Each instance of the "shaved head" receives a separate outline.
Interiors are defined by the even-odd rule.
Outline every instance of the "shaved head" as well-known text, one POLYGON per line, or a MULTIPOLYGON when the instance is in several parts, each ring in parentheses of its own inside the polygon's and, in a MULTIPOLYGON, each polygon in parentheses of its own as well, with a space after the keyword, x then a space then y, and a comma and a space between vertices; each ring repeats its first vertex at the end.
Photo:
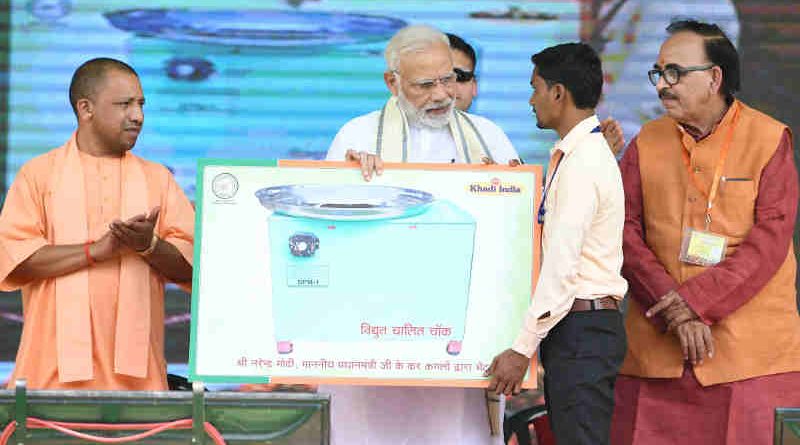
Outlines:
POLYGON ((135 70, 129 65, 121 61, 110 58, 95 58, 84 63, 74 72, 69 89, 69 95, 70 103, 77 117, 77 102, 81 99, 87 98, 91 99, 105 80, 107 73, 113 70, 138 76, 135 70))

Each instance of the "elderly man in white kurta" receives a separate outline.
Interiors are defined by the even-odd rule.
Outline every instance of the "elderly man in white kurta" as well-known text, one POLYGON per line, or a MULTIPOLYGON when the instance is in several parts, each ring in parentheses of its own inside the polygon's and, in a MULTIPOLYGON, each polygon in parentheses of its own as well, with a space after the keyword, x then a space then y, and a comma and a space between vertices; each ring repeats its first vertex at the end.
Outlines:
MULTIPOLYGON (((518 156, 508 138, 499 127, 487 119, 455 110, 454 91, 455 77, 447 36, 433 28, 417 25, 403 28, 388 43, 385 53, 387 68, 384 79, 392 95, 383 108, 351 120, 340 129, 329 149, 327 160, 359 160, 366 180, 381 172, 383 160, 395 162, 480 163, 519 164, 518 156)), ((324 386, 319 389, 332 395, 332 445, 467 444, 502 444, 502 436, 490 436, 484 389, 402 387, 324 386)))

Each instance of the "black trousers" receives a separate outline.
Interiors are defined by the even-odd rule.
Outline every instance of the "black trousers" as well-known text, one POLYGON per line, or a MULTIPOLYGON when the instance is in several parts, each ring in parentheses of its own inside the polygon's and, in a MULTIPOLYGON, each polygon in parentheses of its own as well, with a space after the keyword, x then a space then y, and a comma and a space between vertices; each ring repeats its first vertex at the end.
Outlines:
POLYGON ((542 362, 545 371, 544 388, 551 428, 559 445, 596 445, 609 444, 610 425, 614 407, 614 384, 626 351, 626 338, 622 314, 615 310, 598 310, 581 312, 571 312, 550 331, 540 346, 542 362))

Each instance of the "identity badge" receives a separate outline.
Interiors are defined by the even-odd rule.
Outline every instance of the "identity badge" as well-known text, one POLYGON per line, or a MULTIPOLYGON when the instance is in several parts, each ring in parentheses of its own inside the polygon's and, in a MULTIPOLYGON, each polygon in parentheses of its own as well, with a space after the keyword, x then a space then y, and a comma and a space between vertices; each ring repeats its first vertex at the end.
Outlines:
POLYGON ((727 242, 726 237, 710 232, 696 230, 692 228, 688 228, 684 230, 681 247, 680 260, 685 263, 702 266, 712 266, 720 262, 724 259, 727 242))

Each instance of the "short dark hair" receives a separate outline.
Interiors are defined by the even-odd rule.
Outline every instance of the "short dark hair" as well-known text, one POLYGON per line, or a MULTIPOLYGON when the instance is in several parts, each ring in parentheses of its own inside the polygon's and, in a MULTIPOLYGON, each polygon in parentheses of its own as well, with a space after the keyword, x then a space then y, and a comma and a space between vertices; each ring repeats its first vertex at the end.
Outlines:
POLYGON ((92 59, 82 64, 73 74, 69 89, 69 101, 77 117, 77 103, 80 99, 92 97, 95 94, 97 86, 104 80, 107 73, 112 70, 116 70, 131 74, 137 77, 139 76, 132 67, 126 63, 116 59, 100 57, 92 59))
POLYGON ((468 43, 460 37, 454 34, 450 33, 446 33, 449 40, 449 44, 452 49, 460 51, 466 55, 471 61, 473 66, 473 71, 477 70, 477 62, 476 53, 473 47, 468 43))
POLYGON ((671 35, 681 32, 691 32, 703 37, 706 56, 711 63, 720 67, 723 74, 721 89, 727 103, 732 103, 736 92, 740 90, 740 65, 738 52, 730 40, 720 27, 716 24, 684 19, 673 21, 665 30, 671 35))
POLYGON ((601 62, 596 52, 588 45, 584 43, 566 43, 547 48, 531 57, 532 61, 535 65, 539 76, 547 82, 548 86, 558 83, 562 84, 571 94, 576 107, 580 109, 588 109, 597 107, 602 91, 603 83, 603 76, 601 62))

